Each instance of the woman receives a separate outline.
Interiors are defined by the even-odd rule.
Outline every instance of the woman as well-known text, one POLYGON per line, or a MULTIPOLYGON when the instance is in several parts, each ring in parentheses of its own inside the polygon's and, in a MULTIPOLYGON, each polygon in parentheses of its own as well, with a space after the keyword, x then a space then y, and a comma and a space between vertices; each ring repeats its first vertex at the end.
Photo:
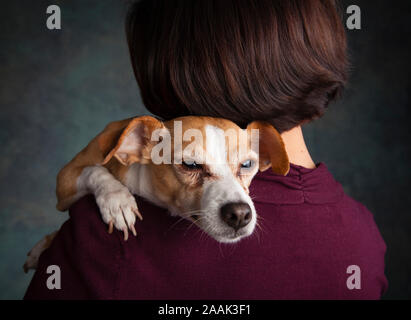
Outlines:
POLYGON ((26 298, 179 299, 379 299, 388 286, 384 271, 385 244, 372 217, 365 207, 348 197, 323 164, 316 166, 304 142, 301 126, 323 115, 329 103, 339 95, 347 80, 347 58, 345 33, 334 0, 142 0, 133 5, 129 12, 126 27, 132 63, 145 105, 152 113, 165 119, 186 115, 202 115, 226 118, 244 126, 255 120, 269 121, 282 135, 292 166, 288 177, 279 177, 270 172, 260 173, 253 182, 251 190, 261 222, 262 231, 234 246, 221 246, 213 240, 203 237, 185 221, 175 225, 175 220, 162 210, 139 199, 139 206, 145 217, 144 223, 138 225, 140 236, 123 243, 121 234, 108 235, 92 197, 84 198, 71 208, 69 221, 62 227, 51 248, 42 255, 38 269, 26 294, 26 298), (45 270, 53 263, 61 268, 62 281, 60 290, 48 290, 44 284, 49 276, 45 270))

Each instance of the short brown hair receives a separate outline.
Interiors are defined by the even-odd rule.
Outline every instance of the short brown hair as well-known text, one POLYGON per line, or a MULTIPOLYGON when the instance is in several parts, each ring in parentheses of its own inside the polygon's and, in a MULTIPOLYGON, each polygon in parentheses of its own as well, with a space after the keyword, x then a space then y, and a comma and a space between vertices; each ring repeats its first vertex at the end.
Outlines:
POLYGON ((146 108, 154 114, 168 120, 179 116, 198 115, 227 118, 243 126, 254 120, 267 120, 282 133, 302 123, 322 116, 330 101, 334 100, 344 87, 347 77, 346 35, 335 0, 141 0, 131 5, 126 22, 126 30, 133 67, 146 108))

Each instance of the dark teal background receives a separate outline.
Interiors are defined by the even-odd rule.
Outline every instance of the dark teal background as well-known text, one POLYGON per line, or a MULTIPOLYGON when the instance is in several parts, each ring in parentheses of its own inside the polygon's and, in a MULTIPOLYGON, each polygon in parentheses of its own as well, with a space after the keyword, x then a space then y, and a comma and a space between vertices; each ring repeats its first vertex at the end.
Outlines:
MULTIPOLYGON (((0 299, 21 299, 33 274, 23 274, 22 267, 27 251, 44 235, 58 228, 67 217, 67 213, 60 213, 55 208, 55 178, 60 168, 88 143, 108 122, 137 115, 147 114, 140 99, 129 61, 123 27, 126 2, 117 0, 83 0, 51 1, 9 0, 0 3, 0 32, 1 40, 0 63, 0 142, 3 153, 0 159, 0 299), (62 30, 49 31, 46 27, 46 7, 57 3, 62 11, 62 30)), ((411 17, 409 1, 362 1, 343 1, 344 8, 351 4, 359 4, 363 13, 363 29, 359 31, 348 31, 352 68, 350 85, 341 101, 332 106, 325 117, 304 129, 309 147, 315 160, 325 162, 350 195, 365 204, 375 215, 375 219, 388 246, 386 261, 390 286, 386 298, 411 298, 411 247, 410 142, 409 63, 411 30, 409 24, 411 17)))

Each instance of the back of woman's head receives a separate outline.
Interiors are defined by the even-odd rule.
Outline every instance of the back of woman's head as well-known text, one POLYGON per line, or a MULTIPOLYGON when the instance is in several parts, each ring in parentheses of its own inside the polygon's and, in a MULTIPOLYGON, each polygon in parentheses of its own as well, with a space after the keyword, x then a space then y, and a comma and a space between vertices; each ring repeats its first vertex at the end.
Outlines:
POLYGON ((133 66, 145 107, 154 114, 166 119, 187 115, 201 115, 226 118, 243 126, 254 120, 270 121, 281 133, 303 123, 322 116, 329 103, 337 97, 347 81, 347 64, 345 31, 334 0, 140 0, 130 8, 126 24, 127 37, 133 66))

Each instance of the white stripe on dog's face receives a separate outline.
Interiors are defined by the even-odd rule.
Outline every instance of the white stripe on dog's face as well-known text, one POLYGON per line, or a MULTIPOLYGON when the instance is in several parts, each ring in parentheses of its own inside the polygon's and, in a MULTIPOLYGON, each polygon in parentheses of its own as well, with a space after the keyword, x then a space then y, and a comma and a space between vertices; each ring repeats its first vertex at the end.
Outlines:
POLYGON ((227 158, 227 151, 226 140, 225 135, 223 130, 214 126, 208 125, 205 130, 206 136, 206 147, 205 154, 206 152, 205 164, 209 167, 213 174, 223 177, 229 175, 231 171, 228 165, 227 158))
POLYGON ((215 178, 205 182, 203 186, 203 190, 201 202, 201 209, 204 214, 201 221, 204 230, 216 239, 222 242, 235 242, 252 233, 256 224, 256 212, 252 201, 236 176, 236 171, 233 172, 233 168, 237 168, 240 164, 240 161, 229 163, 227 155, 230 151, 227 145, 227 141, 223 129, 208 125, 205 130, 206 136, 206 151, 205 164, 210 172, 215 178), (221 207, 229 203, 245 203, 250 206, 252 213, 252 220, 248 225, 236 232, 223 221, 220 214, 221 207))

